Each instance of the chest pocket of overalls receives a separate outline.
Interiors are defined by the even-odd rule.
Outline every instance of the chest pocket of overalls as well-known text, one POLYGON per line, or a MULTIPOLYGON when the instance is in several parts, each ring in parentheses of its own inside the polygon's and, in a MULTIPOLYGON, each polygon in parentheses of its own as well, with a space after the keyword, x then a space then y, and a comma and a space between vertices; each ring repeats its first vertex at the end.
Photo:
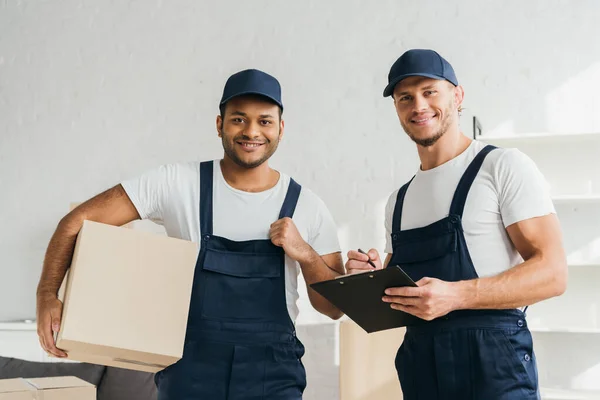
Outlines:
POLYGON ((202 315, 207 318, 222 320, 242 320, 267 321, 272 318, 275 307, 281 300, 280 292, 283 286, 279 282, 282 270, 281 265, 284 261, 283 253, 253 253, 231 252, 208 249, 205 258, 203 268, 206 273, 202 315))
POLYGON ((444 280, 452 280, 456 269, 455 262, 458 246, 458 241, 457 232, 453 230, 452 231, 419 237, 414 235, 409 239, 403 240, 403 233, 408 231, 394 233, 392 236, 393 244, 393 256, 389 265, 399 265, 415 282, 426 276, 438 278, 444 280))

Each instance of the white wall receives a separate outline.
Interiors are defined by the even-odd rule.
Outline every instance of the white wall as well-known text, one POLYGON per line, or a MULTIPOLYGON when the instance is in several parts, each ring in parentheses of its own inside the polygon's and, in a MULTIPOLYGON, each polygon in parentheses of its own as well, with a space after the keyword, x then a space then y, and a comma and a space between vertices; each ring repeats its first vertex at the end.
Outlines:
MULTIPOLYGON (((599 97, 600 77, 600 27, 597 23, 600 5, 596 0, 566 1, 383 1, 338 0, 274 1, 88 1, 84 0, 42 1, 5 0, 0 3, 0 253, 0 320, 34 318, 34 294, 46 245, 59 219, 66 213, 70 202, 83 200, 126 178, 165 162, 218 157, 223 153, 213 125, 224 80, 239 69, 254 67, 273 73, 282 83, 285 106, 286 136, 272 163, 321 195, 336 217, 343 248, 384 248, 383 206, 388 195, 410 177, 418 164, 414 148, 401 129, 390 100, 381 97, 390 65, 406 48, 433 47, 453 64, 466 93, 463 129, 470 136, 472 115, 478 115, 486 132, 600 131, 599 97)), ((309 307, 304 297, 300 322, 323 321, 309 307)))

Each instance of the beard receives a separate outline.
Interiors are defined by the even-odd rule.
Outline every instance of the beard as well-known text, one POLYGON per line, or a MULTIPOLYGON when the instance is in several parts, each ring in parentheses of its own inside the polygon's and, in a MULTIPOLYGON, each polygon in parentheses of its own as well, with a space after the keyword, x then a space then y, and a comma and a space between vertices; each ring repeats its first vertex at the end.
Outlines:
POLYGON ((236 137, 231 142, 226 139, 229 135, 221 128, 222 134, 222 144, 226 155, 237 165, 243 168, 251 169, 259 166, 268 160, 275 152, 278 146, 279 140, 271 141, 266 138, 264 145, 264 151, 262 157, 256 160, 249 162, 242 160, 238 155, 235 148, 236 142, 240 140, 247 141, 252 141, 252 138, 243 134, 236 137))
POLYGON ((453 120, 454 116, 453 110, 454 108, 454 100, 452 100, 450 104, 444 111, 445 117, 441 120, 439 129, 431 137, 425 138, 418 138, 411 130, 408 126, 401 122, 403 128, 413 142, 423 147, 429 147, 435 144, 448 130, 453 120))

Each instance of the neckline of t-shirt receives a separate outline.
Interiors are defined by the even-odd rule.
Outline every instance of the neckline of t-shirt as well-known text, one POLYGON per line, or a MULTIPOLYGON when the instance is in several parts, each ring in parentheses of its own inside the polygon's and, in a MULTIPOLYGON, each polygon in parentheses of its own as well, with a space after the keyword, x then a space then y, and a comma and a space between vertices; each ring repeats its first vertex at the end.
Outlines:
POLYGON ((257 192, 250 192, 237 189, 230 185, 226 180, 223 175, 220 163, 220 160, 215 160, 214 163, 218 178, 224 185, 227 188, 232 192, 248 196, 260 196, 267 195, 271 193, 277 189, 279 185, 283 183, 284 174, 279 171, 279 178, 276 184, 272 187, 263 191, 257 192))
POLYGON ((458 163, 462 161, 467 158, 476 144, 476 140, 472 140, 468 147, 461 153, 452 159, 434 168, 427 170, 422 170, 420 166, 417 171, 417 175, 428 175, 440 173, 454 166, 458 163))

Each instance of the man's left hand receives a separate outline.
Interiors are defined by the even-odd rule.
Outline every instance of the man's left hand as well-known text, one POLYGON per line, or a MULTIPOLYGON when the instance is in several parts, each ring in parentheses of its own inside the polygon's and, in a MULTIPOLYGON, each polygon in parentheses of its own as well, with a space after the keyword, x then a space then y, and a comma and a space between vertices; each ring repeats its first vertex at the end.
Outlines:
POLYGON ((312 248, 305 242, 291 218, 285 217, 272 224, 270 228, 270 238, 273 244, 283 248, 286 254, 291 258, 299 262, 304 261, 311 257, 312 248))
POLYGON ((459 293, 456 282, 450 282, 444 281, 434 278, 424 277, 416 283, 419 287, 404 287, 390 288, 386 289, 383 299, 384 302, 390 303, 391 308, 409 313, 422 319, 429 321, 447 314, 452 311, 457 309, 460 302, 459 293))

